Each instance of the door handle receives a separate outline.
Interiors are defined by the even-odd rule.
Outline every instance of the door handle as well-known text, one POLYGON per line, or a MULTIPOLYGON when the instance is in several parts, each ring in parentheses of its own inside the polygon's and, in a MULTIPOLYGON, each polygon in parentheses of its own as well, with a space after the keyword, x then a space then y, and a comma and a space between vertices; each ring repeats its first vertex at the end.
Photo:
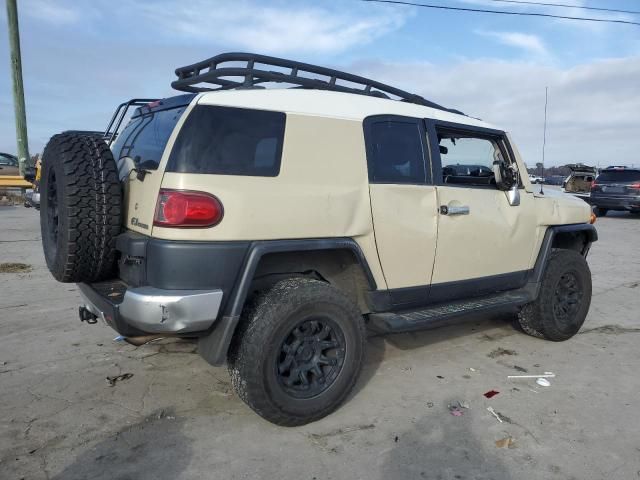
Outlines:
POLYGON ((469 206, 448 206, 444 205, 440 207, 440 215, 447 215, 451 216, 456 215, 467 215, 471 212, 469 206))

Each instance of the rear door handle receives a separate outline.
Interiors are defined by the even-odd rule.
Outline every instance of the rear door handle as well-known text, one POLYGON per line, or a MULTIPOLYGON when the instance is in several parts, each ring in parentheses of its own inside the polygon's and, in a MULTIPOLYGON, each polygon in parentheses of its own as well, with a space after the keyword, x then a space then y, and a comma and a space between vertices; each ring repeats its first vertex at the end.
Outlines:
POLYGON ((447 215, 451 216, 456 215, 467 215, 471 212, 469 206, 450 206, 444 205, 440 207, 440 215, 447 215))

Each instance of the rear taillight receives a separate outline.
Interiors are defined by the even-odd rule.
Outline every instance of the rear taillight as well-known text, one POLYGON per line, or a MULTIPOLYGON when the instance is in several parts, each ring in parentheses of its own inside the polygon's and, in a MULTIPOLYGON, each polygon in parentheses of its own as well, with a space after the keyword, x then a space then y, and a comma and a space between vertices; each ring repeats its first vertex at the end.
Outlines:
POLYGON ((629 188, 636 189, 640 189, 640 182, 639 182, 637 183, 636 183, 629 185, 629 188))
POLYGON ((162 189, 159 193, 154 219, 154 226, 174 228, 198 228, 211 227, 216 225, 222 220, 224 211, 221 202, 214 196, 210 194, 201 192, 173 190, 166 190, 162 189))

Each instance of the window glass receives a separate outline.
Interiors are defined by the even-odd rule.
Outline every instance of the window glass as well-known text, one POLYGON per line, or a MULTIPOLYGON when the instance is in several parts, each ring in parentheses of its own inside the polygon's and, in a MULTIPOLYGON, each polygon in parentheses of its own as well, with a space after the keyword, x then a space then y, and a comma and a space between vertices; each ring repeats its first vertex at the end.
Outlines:
POLYGON ((166 169, 171 172, 232 175, 265 176, 277 176, 280 169, 286 114, 278 112, 201 105, 195 108, 186 120, 177 138, 166 169))
POLYGON ((597 178, 597 182, 619 182, 623 183, 640 181, 640 170, 603 170, 597 178))
POLYGON ((119 134, 114 144, 113 151, 118 161, 125 157, 129 157, 139 163, 151 161, 155 164, 157 168, 172 131, 186 108, 182 107, 158 111, 139 116, 134 116, 123 131, 119 134))
POLYGON ((372 123, 368 133, 367 141, 369 145, 368 160, 370 182, 385 183, 424 183, 426 178, 422 138, 418 122, 391 121, 376 121, 372 123))
POLYGON ((443 179, 443 183, 459 183, 471 185, 488 185, 495 184, 493 169, 493 161, 502 159, 502 155, 496 143, 489 139, 466 136, 456 133, 446 133, 438 132, 439 144, 443 179))

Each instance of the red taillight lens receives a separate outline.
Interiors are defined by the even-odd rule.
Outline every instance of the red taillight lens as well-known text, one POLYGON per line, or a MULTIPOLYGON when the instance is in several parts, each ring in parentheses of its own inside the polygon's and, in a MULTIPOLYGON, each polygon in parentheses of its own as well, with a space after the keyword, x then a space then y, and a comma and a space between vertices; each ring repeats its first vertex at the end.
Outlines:
POLYGON ((632 184, 628 187, 630 188, 635 189, 640 189, 640 182, 632 184))
POLYGON ((211 227, 216 225, 223 219, 223 207, 221 203, 215 196, 201 192, 170 190, 160 190, 157 203, 154 219, 154 225, 162 227, 211 227))

